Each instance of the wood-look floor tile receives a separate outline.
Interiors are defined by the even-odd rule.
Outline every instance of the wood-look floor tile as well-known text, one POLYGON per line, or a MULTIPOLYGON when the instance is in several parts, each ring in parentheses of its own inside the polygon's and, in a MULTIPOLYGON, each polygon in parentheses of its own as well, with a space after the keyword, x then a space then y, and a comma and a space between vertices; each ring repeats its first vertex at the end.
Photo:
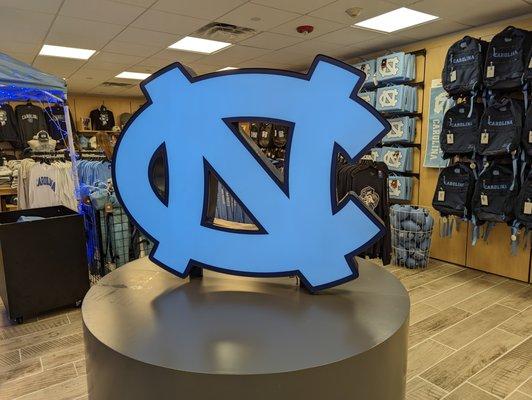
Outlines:
POLYGON ((517 311, 497 304, 495 304, 459 322, 455 325, 433 337, 433 339, 455 349, 459 349, 498 325, 512 316, 516 315, 517 311))
POLYGON ((418 344, 436 334, 471 315, 467 312, 453 307, 450 307, 410 326, 409 341, 409 347, 412 347, 418 344))
POLYGON ((518 391, 522 392, 532 397, 532 377, 529 379, 523 384, 519 387, 518 391))
POLYGON ((429 297, 431 297, 439 293, 429 289, 424 286, 420 286, 413 289, 408 292, 410 299, 412 305, 429 297))
POLYGON ((5 340, 16 337, 30 334, 50 329, 70 323, 66 315, 63 315, 41 321, 37 321, 23 324, 0 328, 0 343, 5 340))
POLYGON ((424 269, 411 269, 404 267, 399 267, 399 268, 389 271, 400 280, 405 278, 409 276, 416 275, 426 270, 424 269))
POLYGON ((502 276, 489 273, 483 273, 483 278, 487 280, 489 280, 496 283, 501 283, 509 280, 510 279, 503 276, 502 276))
POLYGON ((513 334, 498 329, 494 329, 461 349, 429 369, 421 375, 421 377, 448 391, 452 391, 489 364, 505 353, 523 339, 513 334))
POLYGON ((82 359, 75 362, 74 365, 79 376, 80 375, 86 375, 86 360, 84 359, 82 359))
POLYGON ((421 373, 454 352, 453 350, 448 347, 429 339, 426 341, 410 349, 408 353, 407 381, 408 380, 421 373))
POLYGON ((449 265, 442 265, 435 268, 423 270, 422 272, 401 279, 401 281, 407 290, 410 290, 414 288, 428 283, 435 280, 457 272, 457 271, 462 270, 457 267, 449 265))
POLYGON ((447 392, 440 388, 418 377, 416 377, 406 383, 406 400, 439 400, 443 398, 447 393, 447 392))
POLYGON ((506 281, 473 296, 456 304, 456 306, 472 313, 475 313, 491 305, 515 292, 523 290, 523 286, 515 281, 506 281))
POLYGON ((47 342, 51 340, 81 332, 82 328, 81 322, 75 320, 75 322, 62 325, 47 330, 39 331, 21 336, 17 336, 0 342, 0 345, 5 351, 23 348, 29 346, 36 345, 40 343, 47 342))
POLYGON ((67 312, 67 316, 71 322, 80 321, 82 320, 81 310, 79 309, 76 310, 68 313, 67 312))
POLYGON ((503 398, 507 396, 532 376, 532 337, 516 347, 492 364, 472 378, 471 382, 487 391, 503 398))
POLYGON ((84 343, 78 345, 46 355, 41 358, 43 369, 51 369, 63 364, 72 363, 85 357, 85 352, 84 343))
POLYGON ((12 366, 6 367, 0 367, 0 385, 8 381, 24 377, 25 376, 37 373, 42 371, 42 367, 41 363, 39 359, 32 359, 20 362, 12 366))
POLYGON ((507 331, 526 338, 532 334, 532 306, 527 309, 519 313, 515 316, 502 324, 500 328, 507 331))
POLYGON ((513 393, 513 394, 506 398, 506 400, 531 400, 532 398, 523 393, 517 392, 513 393))
MULTIPOLYGON (((67 364, 50 370, 16 380, 7 382, 0 386, 0 400, 10 400, 37 391, 73 378, 77 376, 76 371, 73 364, 67 364)), ((56 399, 53 397, 49 397, 49 399, 56 399)))
POLYGON ((498 302, 500 304, 522 311, 531 306, 532 306, 532 285, 523 286, 523 289, 511 294, 498 302))
POLYGON ((473 295, 496 285, 495 283, 486 280, 482 278, 477 278, 464 283, 451 289, 441 293, 429 299, 425 300, 425 303, 440 309, 445 309, 460 302, 473 295))
POLYGON ((87 392, 87 387, 86 376, 80 376, 64 382, 24 396, 16 399, 17 400, 72 400, 84 397, 87 392))
POLYGON ((498 400, 498 398, 489 394, 482 390, 468 383, 466 383, 456 389, 452 392, 448 396, 443 399, 445 400, 498 400))
POLYGON ((68 336, 62 337, 38 344, 25 347, 21 349, 21 357, 23 360, 29 358, 38 357, 73 346, 77 346, 83 342, 83 336, 81 332, 77 334, 70 335, 68 336))
POLYGON ((450 289, 456 286, 464 283, 470 280, 478 277, 482 275, 482 272, 476 270, 470 269, 466 269, 428 283, 424 286, 430 289, 438 292, 450 289))
POLYGON ((418 303, 411 305, 410 316, 410 325, 411 325, 425 319, 429 316, 441 311, 436 308, 422 302, 418 302, 418 303))
POLYGON ((2 353, 0 353, 0 367, 9 367, 17 364, 21 362, 20 353, 18 350, 8 351, 4 351, 2 348, 2 353))

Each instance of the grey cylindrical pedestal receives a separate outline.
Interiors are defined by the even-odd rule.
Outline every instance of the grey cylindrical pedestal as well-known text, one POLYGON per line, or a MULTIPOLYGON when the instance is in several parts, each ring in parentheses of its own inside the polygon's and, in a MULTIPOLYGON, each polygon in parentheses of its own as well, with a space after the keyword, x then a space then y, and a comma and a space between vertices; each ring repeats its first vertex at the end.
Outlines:
POLYGON ((203 400, 207 399, 228 400, 337 399, 404 400, 409 306, 409 296, 399 281, 390 273, 370 262, 359 259, 360 278, 317 295, 311 295, 297 288, 294 278, 258 279, 233 277, 206 271, 203 279, 182 280, 159 268, 145 258, 121 267, 104 278, 88 292, 83 304, 83 315, 90 400, 126 399, 130 400, 171 399, 203 400))

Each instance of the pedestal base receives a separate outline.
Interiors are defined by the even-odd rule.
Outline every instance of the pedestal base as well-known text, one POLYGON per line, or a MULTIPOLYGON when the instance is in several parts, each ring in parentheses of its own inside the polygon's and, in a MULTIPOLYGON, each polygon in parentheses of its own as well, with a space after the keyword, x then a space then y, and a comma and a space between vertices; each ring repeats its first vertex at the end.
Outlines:
POLYGON ((206 271, 202 279, 182 280, 159 268, 146 259, 141 259, 117 269, 91 288, 83 303, 83 315, 90 400, 124 399, 133 400, 157 399, 228 400, 336 399, 391 400, 404 400, 409 306, 408 294, 398 280, 390 273, 368 261, 359 260, 360 278, 317 295, 310 295, 299 289, 294 278, 258 279, 234 277, 206 271))

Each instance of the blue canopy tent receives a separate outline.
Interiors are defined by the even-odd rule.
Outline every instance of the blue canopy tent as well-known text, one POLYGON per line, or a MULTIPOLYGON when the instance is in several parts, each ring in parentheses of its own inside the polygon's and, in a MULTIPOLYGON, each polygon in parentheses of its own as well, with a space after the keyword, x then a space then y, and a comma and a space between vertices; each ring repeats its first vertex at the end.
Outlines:
POLYGON ((66 131, 62 136, 67 139, 71 159, 74 181, 76 189, 76 197, 78 197, 79 191, 79 183, 77 175, 76 154, 73 141, 72 128, 70 122, 68 106, 66 105, 67 93, 66 83, 64 80, 36 69, 30 65, 15 59, 4 53, 0 53, 0 102, 15 101, 37 101, 43 103, 51 103, 63 105, 65 115, 66 131))

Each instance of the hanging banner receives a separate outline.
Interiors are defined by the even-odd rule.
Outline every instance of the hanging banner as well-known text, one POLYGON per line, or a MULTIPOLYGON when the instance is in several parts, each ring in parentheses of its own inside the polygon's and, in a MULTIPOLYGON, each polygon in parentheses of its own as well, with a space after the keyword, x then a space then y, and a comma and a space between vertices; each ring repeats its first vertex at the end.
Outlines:
POLYGON ((428 132, 423 166, 427 168, 441 168, 447 166, 449 160, 444 160, 442 157, 442 152, 440 146, 440 136, 442 129, 443 119, 445 112, 449 106, 448 101, 448 96, 444 89, 443 90, 441 79, 435 79, 431 81, 430 96, 428 132))

